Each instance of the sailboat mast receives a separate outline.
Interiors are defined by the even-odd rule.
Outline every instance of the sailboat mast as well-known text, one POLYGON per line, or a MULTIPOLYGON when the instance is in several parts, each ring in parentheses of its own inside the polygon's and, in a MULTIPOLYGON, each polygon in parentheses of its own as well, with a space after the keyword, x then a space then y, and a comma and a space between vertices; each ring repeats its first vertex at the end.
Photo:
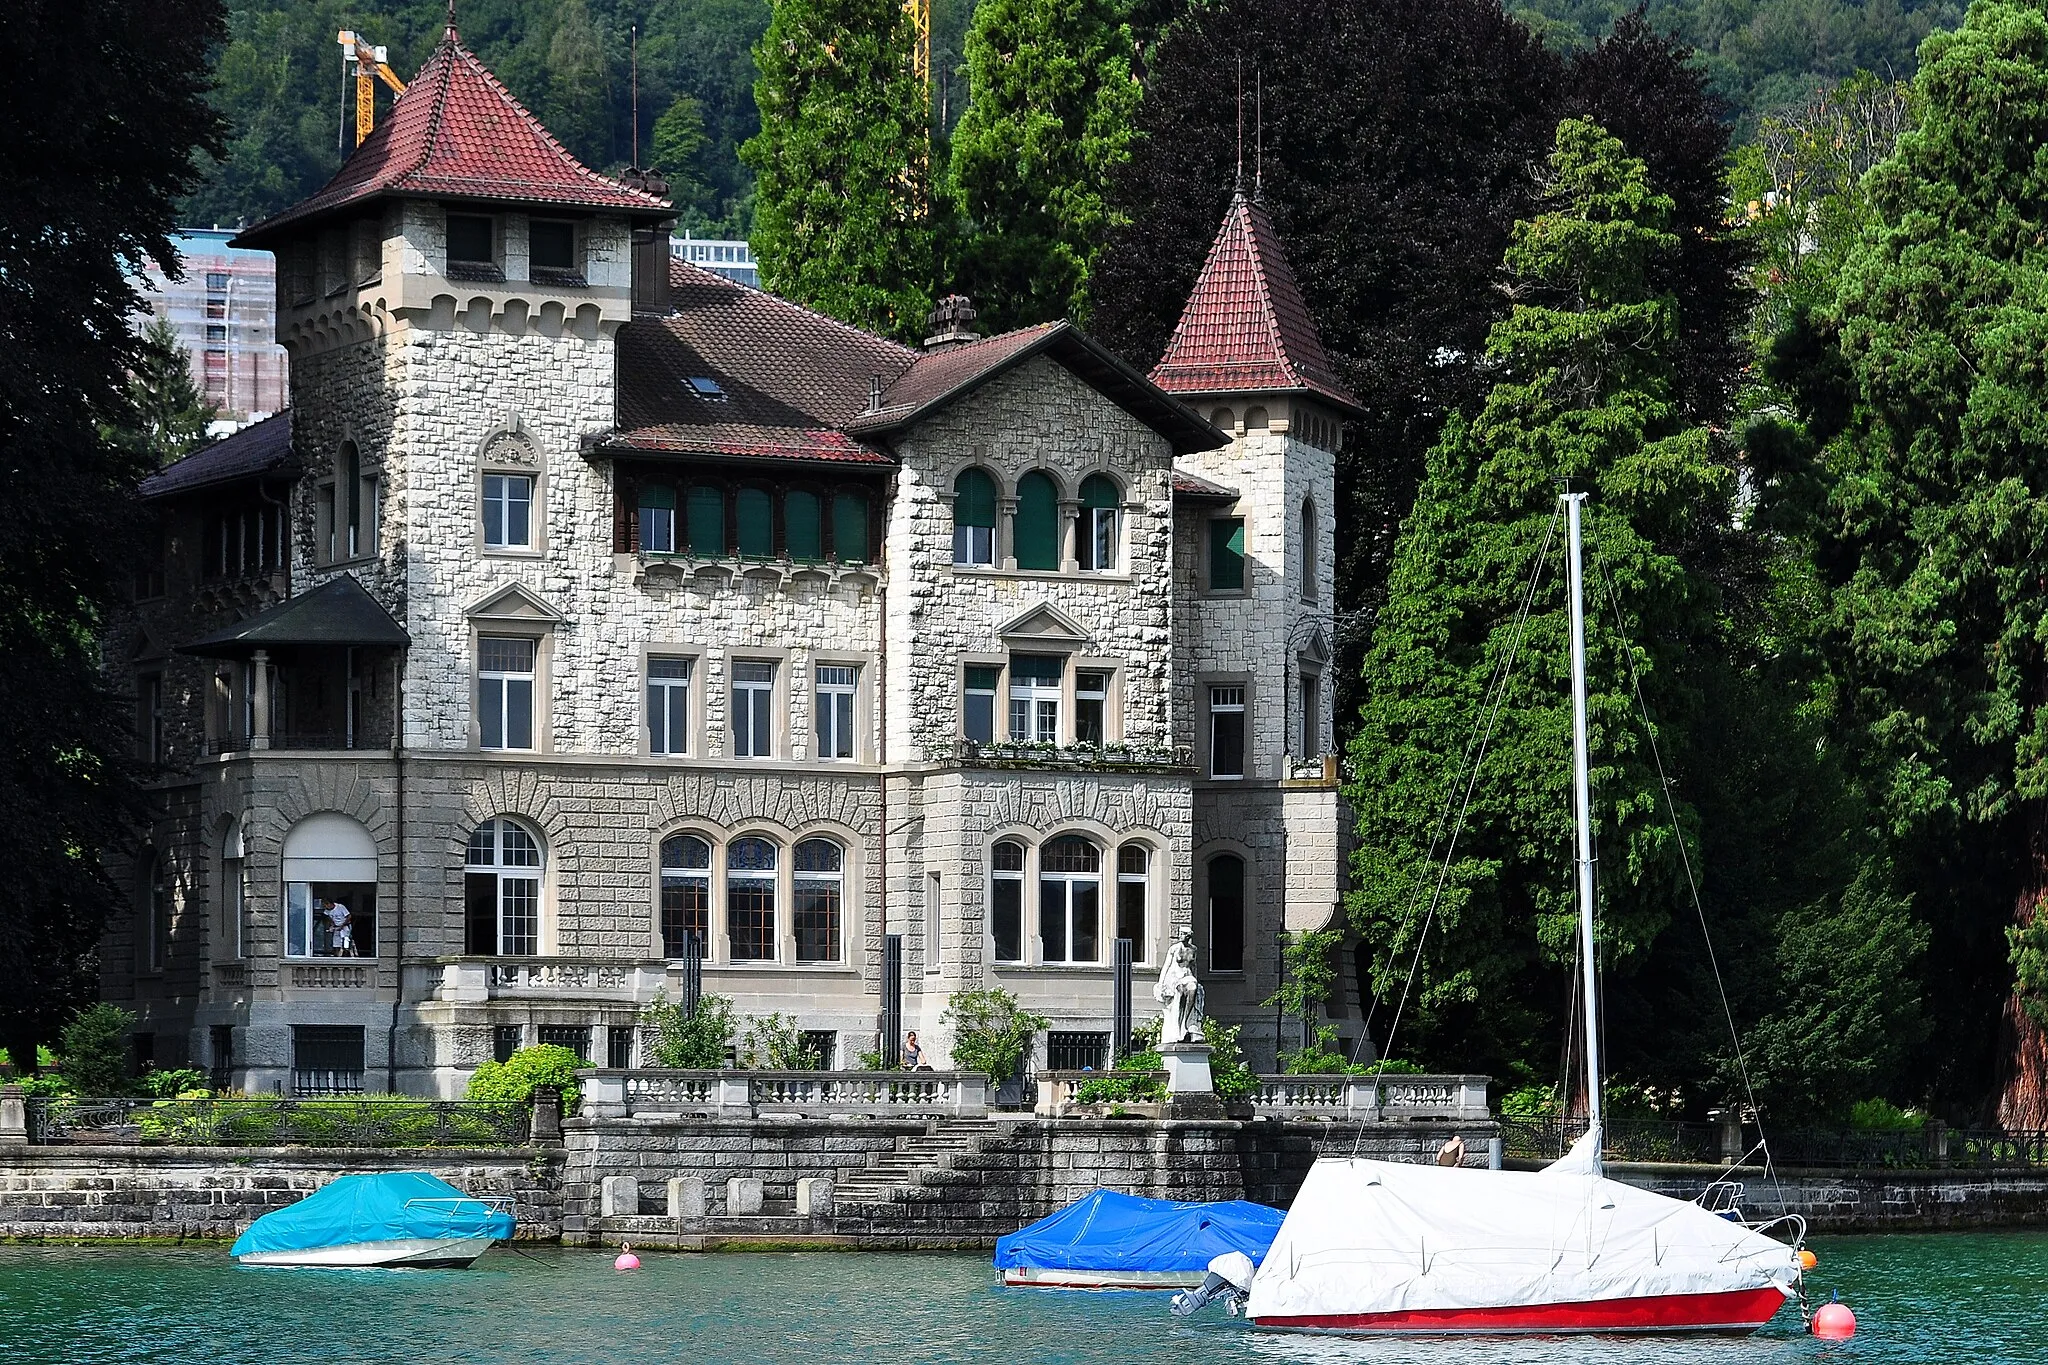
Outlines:
POLYGON ((1569 617, 1572 699, 1574 808, 1576 817, 1577 863, 1580 918, 1580 954, 1583 976, 1586 1077, 1590 1131, 1600 1133, 1603 1128, 1602 1081, 1594 925, 1594 868, 1591 825, 1585 621, 1581 521, 1585 493, 1562 494, 1567 516, 1569 549, 1569 617))

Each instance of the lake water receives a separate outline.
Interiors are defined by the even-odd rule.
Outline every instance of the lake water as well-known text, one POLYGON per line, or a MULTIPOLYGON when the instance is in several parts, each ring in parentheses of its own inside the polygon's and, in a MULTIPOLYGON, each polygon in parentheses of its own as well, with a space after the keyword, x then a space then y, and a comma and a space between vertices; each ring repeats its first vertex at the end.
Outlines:
POLYGON ((1875 1365, 1879 1362, 2048 1362, 2043 1295, 2048 1286, 2048 1233, 1822 1238, 1808 1291, 1838 1292, 1857 1311, 1861 1330, 1850 1343, 1822 1344, 1803 1334, 1794 1306, 1752 1339, 1364 1340, 1254 1333, 1213 1306, 1192 1322, 1169 1317, 1165 1295, 1002 1290, 983 1257, 810 1252, 801 1254, 649 1254, 638 1272, 614 1272, 611 1251, 495 1249, 468 1271, 331 1271, 241 1268, 221 1250, 0 1247, 0 1363, 26 1365, 153 1361, 189 1365, 351 1365, 355 1362, 487 1365, 814 1365, 992 1361, 1281 1365, 1287 1362, 1368 1362, 1374 1365, 1473 1365, 1494 1361, 1555 1365, 1815 1362, 1819 1365, 1875 1365))

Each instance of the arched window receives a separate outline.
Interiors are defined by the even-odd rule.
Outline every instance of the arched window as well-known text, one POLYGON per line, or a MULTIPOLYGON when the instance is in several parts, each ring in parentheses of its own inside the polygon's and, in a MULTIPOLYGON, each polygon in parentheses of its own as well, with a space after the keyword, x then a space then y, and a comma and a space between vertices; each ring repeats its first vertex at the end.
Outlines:
POLYGON ((296 823, 285 838, 282 853, 285 920, 285 954, 289 957, 370 957, 376 955, 376 907, 378 862, 374 841, 360 822, 330 810, 309 816, 296 823))
POLYGON ((640 550, 645 553, 672 554, 676 549, 676 497, 673 487, 650 483, 641 488, 638 500, 640 550))
POLYGON ((1096 474, 1084 479, 1080 487, 1081 512, 1077 548, 1079 567, 1085 570, 1112 571, 1118 567, 1118 552, 1120 541, 1120 492, 1115 483, 1104 475, 1096 474))
POLYGON ((1025 848, 1015 840, 1003 840, 994 845, 991 856, 991 888, 990 925, 995 961, 1013 963, 1023 962, 1023 882, 1025 867, 1025 848))
POLYGON ((240 960, 246 956, 246 910, 245 849, 241 826, 238 821, 230 821, 223 835, 220 853, 220 880, 218 901, 220 922, 217 932, 216 953, 230 960, 240 960))
POLYGON ((727 848, 727 921, 731 958, 736 961, 771 961, 777 956, 776 890, 777 848, 772 842, 756 836, 734 840, 727 848))
POLYGON ((1146 926, 1149 885, 1150 850, 1144 844, 1126 843, 1118 850, 1116 936, 1131 941, 1133 961, 1144 961, 1147 956, 1146 926))
POLYGON ((767 559, 773 556, 773 499, 765 489, 744 486, 736 493, 736 515, 738 531, 738 553, 745 558, 767 559))
POLYGON ((1268 429, 1269 424, 1269 418, 1267 410, 1261 406, 1252 406, 1245 411, 1244 424, 1247 431, 1268 429))
POLYGON ((1101 961, 1101 850, 1094 842, 1069 834, 1049 841, 1041 850, 1039 875, 1041 960, 1047 963, 1092 963, 1101 961))
POLYGON ((1232 432, 1235 425, 1235 415, 1232 409, 1228 407, 1218 407, 1211 412, 1209 419, 1210 423, 1226 433, 1232 432))
POLYGON ((955 479, 953 505, 954 525, 953 562, 957 565, 992 565, 994 561, 995 530, 997 522, 997 493, 995 480, 983 470, 969 469, 961 472, 955 479))
POLYGON ((785 494, 784 505, 786 551, 791 559, 801 562, 816 562, 823 559, 822 523, 819 497, 816 493, 803 489, 791 489, 785 494))
POLYGON ((1221 854, 1209 859, 1207 870, 1210 969, 1221 972, 1243 971, 1246 933, 1245 910, 1245 866, 1242 859, 1232 854, 1221 854))
POLYGON ((140 920, 137 936, 137 969, 145 974, 164 971, 170 919, 173 911, 173 879, 169 859, 164 854, 145 854, 142 866, 145 872, 140 920))
POLYGON ((700 957, 708 954, 710 938, 710 885, 711 847, 705 839, 691 834, 675 834, 662 841, 660 849, 660 925, 664 956, 672 960, 686 956, 686 941, 694 935, 700 957))
POLYGON ((1299 586, 1301 599, 1306 602, 1318 601, 1319 595, 1319 532, 1316 508, 1312 499, 1304 499, 1301 511, 1301 532, 1299 586))
POLYGON ((541 885, 543 859, 538 840, 525 827, 509 818, 499 817, 481 823, 469 840, 465 870, 467 950, 471 954, 520 956, 539 953, 541 885))
POLYGON ((697 558, 712 558, 725 555, 725 511, 723 490, 714 485, 698 484, 690 487, 687 494, 686 517, 690 553, 697 558))
POLYGON ((800 962, 835 962, 841 960, 843 849, 830 839, 812 838, 798 843, 794 850, 793 895, 793 924, 796 960, 800 962))
POLYGON ((1060 539, 1057 487, 1049 475, 1033 470, 1018 480, 1014 554, 1019 569, 1049 571, 1059 569, 1060 539))
POLYGON ((841 563, 866 563, 870 558, 869 535, 869 499, 865 492, 857 490, 836 492, 832 500, 834 556, 841 563))

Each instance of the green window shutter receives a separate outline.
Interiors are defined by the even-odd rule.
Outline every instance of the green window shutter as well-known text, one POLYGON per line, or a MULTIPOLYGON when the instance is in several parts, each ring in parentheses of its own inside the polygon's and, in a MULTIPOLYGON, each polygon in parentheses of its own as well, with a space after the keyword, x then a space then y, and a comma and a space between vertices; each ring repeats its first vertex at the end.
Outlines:
POLYGON ((820 504, 816 494, 801 489, 793 489, 786 493, 784 507, 786 549, 793 560, 816 562, 823 558, 820 504))
POLYGON ((725 551, 724 499, 722 490, 714 486, 700 484, 690 487, 687 497, 687 525, 691 553, 699 558, 723 556, 725 551))
POLYGON ((738 549, 741 556, 751 558, 769 558, 774 554, 772 500, 770 494, 762 489, 747 487, 739 490, 737 497, 738 549))
POLYGON ((1056 488, 1048 475, 1034 471, 1023 476, 1018 483, 1014 551, 1018 568, 1032 570, 1057 570, 1059 566, 1059 517, 1056 488))
POLYGON ((1103 475, 1091 475, 1083 481, 1080 487, 1080 502, 1085 509, 1113 509, 1120 505, 1119 493, 1115 483, 1103 475))
POLYGON ((956 479, 954 499, 954 518, 956 525, 992 528, 996 526, 996 484, 986 472, 974 469, 963 471, 956 479))
POLYGON ((861 492, 841 492, 834 495, 832 507, 834 552, 838 561, 850 563, 866 562, 869 558, 869 503, 867 495, 861 492))
POLYGON ((1213 591, 1239 591, 1244 587, 1245 526, 1242 518, 1217 518, 1210 521, 1209 589, 1213 591))

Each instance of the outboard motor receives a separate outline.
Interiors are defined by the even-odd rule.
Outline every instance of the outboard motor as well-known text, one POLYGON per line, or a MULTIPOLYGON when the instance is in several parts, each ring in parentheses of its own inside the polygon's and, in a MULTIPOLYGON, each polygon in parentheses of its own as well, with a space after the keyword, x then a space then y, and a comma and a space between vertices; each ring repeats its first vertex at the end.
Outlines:
POLYGON ((1232 1316, 1236 1316, 1242 1304, 1247 1300, 1255 1269, 1249 1258, 1242 1252, 1232 1251, 1219 1255, 1210 1262, 1204 1281, 1198 1288, 1175 1295, 1171 1302, 1171 1311, 1175 1316, 1184 1317, 1194 1314, 1213 1299, 1223 1297, 1232 1316))

